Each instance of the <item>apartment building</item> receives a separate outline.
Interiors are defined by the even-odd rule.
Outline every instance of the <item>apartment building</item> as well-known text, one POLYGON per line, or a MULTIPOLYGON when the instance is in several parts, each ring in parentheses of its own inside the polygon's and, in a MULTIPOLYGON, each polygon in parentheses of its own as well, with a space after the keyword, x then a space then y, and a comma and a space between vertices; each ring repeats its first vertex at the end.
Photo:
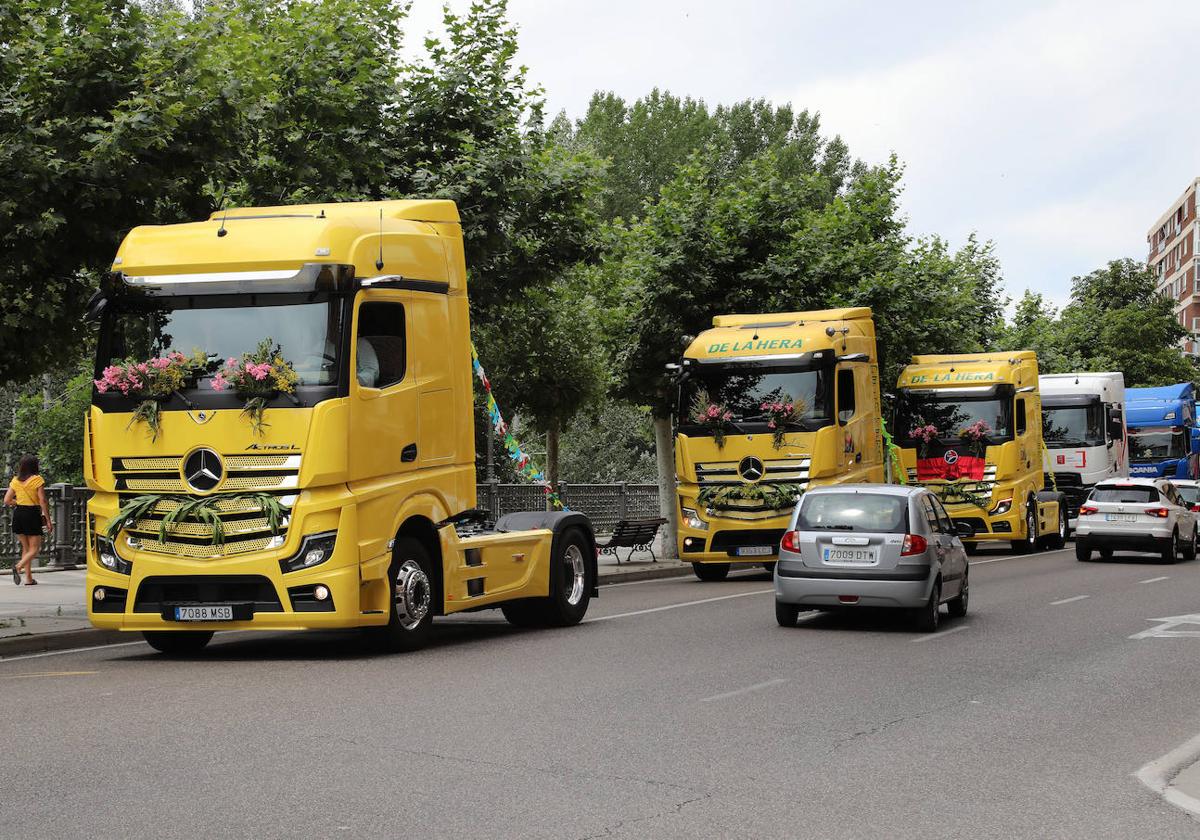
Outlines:
POLYGON ((1192 181, 1183 193, 1156 222, 1147 235, 1149 250, 1147 262, 1157 277, 1159 291, 1176 300, 1175 312, 1180 322, 1191 334, 1183 343, 1185 352, 1200 356, 1200 290, 1196 285, 1200 272, 1200 227, 1197 223, 1197 192, 1200 182, 1198 178, 1192 181))

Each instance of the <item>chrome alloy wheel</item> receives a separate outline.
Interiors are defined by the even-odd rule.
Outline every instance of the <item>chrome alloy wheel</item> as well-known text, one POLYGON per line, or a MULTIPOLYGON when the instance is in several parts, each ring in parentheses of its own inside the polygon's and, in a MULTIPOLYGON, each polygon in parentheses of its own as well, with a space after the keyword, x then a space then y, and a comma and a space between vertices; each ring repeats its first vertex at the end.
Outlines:
POLYGON ((397 572, 394 588, 394 598, 397 620, 405 630, 414 630, 428 614, 431 602, 431 586, 427 574, 415 560, 406 560, 397 572))
POLYGON ((586 581, 586 566, 582 552, 578 545, 572 544, 567 546, 563 556, 563 574, 569 577, 570 582, 567 594, 567 603, 572 606, 578 605, 582 599, 585 591, 586 581))

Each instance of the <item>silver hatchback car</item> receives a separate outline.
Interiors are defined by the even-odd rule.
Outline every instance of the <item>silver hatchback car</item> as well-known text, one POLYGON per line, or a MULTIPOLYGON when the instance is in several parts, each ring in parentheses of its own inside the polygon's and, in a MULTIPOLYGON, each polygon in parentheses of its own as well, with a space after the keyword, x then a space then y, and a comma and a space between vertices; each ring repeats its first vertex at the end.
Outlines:
POLYGON ((866 607, 904 608, 910 610, 917 628, 931 633, 938 628, 941 603, 947 603, 950 616, 965 616, 968 606, 968 563, 961 537, 974 534, 970 524, 953 521, 936 495, 923 488, 889 485, 861 484, 818 487, 806 492, 798 503, 782 541, 774 578, 777 622, 783 626, 795 627, 800 610, 866 607))

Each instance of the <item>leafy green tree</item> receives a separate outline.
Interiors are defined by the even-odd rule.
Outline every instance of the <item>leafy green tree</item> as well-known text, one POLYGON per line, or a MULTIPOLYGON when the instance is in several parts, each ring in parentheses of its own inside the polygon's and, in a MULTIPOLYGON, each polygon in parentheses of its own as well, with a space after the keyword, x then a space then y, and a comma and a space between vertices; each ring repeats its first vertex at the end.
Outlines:
POLYGON ((90 404, 91 394, 91 369, 77 373, 64 383, 54 386, 63 388, 47 400, 41 392, 28 395, 19 400, 8 448, 14 459, 28 453, 37 453, 42 473, 48 483, 66 482, 78 485, 83 484, 82 462, 84 418, 90 404))
POLYGON ((575 483, 652 483, 657 482, 654 437, 651 417, 648 409, 618 400, 609 399, 594 403, 584 408, 564 430, 561 453, 561 470, 564 481, 575 483))

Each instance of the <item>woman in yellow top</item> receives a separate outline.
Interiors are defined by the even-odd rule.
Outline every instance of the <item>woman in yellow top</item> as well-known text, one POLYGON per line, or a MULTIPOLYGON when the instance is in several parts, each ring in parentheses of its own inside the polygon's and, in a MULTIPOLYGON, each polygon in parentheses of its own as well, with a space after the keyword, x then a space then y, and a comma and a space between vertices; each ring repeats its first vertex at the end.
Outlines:
POLYGON ((41 550, 43 523, 48 532, 54 530, 44 489, 45 482, 39 474, 39 464, 36 456, 26 455, 19 460, 17 476, 13 478, 4 497, 5 506, 15 507, 12 518, 12 528, 21 545, 21 557, 12 570, 14 583, 19 585, 22 571, 27 585, 37 584, 32 576, 32 564, 41 550))

